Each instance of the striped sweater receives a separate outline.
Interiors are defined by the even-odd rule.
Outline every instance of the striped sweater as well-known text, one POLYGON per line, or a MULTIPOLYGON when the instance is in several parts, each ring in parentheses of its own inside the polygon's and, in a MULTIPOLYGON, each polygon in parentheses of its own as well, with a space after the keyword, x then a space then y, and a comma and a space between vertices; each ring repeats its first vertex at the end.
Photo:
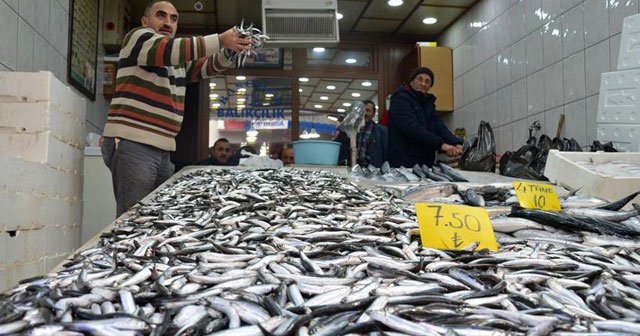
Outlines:
POLYGON ((124 40, 119 56, 119 67, 117 72, 115 92, 111 102, 103 135, 109 137, 117 137, 150 145, 168 151, 176 150, 175 137, 180 130, 183 118, 186 87, 188 83, 216 75, 233 65, 221 50, 217 34, 187 38, 172 38, 156 33, 151 28, 137 28, 128 33, 124 40))

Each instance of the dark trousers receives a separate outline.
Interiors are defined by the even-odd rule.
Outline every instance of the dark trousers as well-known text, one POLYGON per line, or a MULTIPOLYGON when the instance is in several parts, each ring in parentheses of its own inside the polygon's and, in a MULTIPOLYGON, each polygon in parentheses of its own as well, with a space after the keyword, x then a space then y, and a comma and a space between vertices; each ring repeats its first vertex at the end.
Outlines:
POLYGON ((141 200, 174 174, 174 166, 170 159, 170 152, 151 146, 123 139, 119 139, 116 146, 116 138, 105 137, 101 148, 104 161, 112 174, 112 181, 117 207, 117 217, 119 217, 132 206, 141 200))

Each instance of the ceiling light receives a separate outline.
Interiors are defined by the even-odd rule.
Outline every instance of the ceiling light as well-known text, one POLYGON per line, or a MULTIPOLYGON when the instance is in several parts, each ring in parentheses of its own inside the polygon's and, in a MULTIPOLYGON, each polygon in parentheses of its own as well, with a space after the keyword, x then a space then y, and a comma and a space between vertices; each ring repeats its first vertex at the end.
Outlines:
POLYGON ((346 102, 342 104, 342 105, 346 107, 350 107, 351 105, 351 103, 346 102))
POLYGON ((335 90, 336 88, 336 86, 332 85, 328 85, 327 84, 326 89, 331 90, 335 90))
POLYGON ((249 143, 255 143, 257 141, 257 137, 246 137, 246 141, 249 143))
POLYGON ((328 119, 332 121, 338 121, 338 118, 334 116, 330 115, 328 115, 327 118, 328 119))
POLYGON ((309 78, 304 77, 300 77, 298 80, 301 82, 308 82, 309 80, 309 78))
POLYGON ((271 104, 269 102, 265 102, 261 104, 264 106, 268 106, 271 104))
POLYGON ((320 100, 329 100, 329 97, 327 96, 320 96, 320 100))
POLYGON ((322 109, 323 107, 323 105, 317 104, 313 106, 315 107, 314 108, 318 109, 322 109))
POLYGON ((395 7, 400 6, 404 3, 403 2, 402 0, 390 0, 387 2, 389 6, 395 7))
POLYGON ((236 80, 242 81, 247 79, 245 78, 247 77, 243 76, 239 75, 241 76, 236 76, 236 80))
POLYGON ((245 105, 244 104, 241 104, 237 105, 238 110, 239 109, 241 109, 245 108, 245 105))
POLYGON ((372 84, 370 81, 365 81, 360 84, 365 87, 369 87, 373 85, 372 84))
POLYGON ((215 107, 216 108, 220 107, 220 103, 214 103, 210 105, 212 106, 210 107, 215 107))
POLYGON ((274 96, 275 95, 271 93, 267 93, 266 92, 265 97, 270 98, 274 96))
POLYGON ((357 60, 353 58, 349 58, 344 61, 348 64, 353 64, 357 62, 357 60))
POLYGON ((353 97, 356 97, 357 98, 361 96, 361 94, 357 92, 355 92, 351 93, 352 98, 353 97))
POLYGON ((245 93, 247 89, 245 88, 240 88, 236 91, 239 93, 245 93))
POLYGON ((342 108, 338 108, 337 111, 342 113, 345 112, 346 112, 346 110, 342 108))
POLYGON ((337 15, 336 15, 338 20, 342 19, 343 18, 343 14, 339 13, 337 13, 337 15))
POLYGON ((437 19, 432 17, 430 17, 423 19, 422 23, 423 22, 425 24, 435 24, 437 21, 437 19))
POLYGON ((314 46, 313 51, 317 53, 321 53, 325 51, 325 48, 323 47, 315 47, 314 46))
POLYGON ((216 87, 216 83, 212 82, 209 83, 210 88, 215 88, 216 87))
POLYGON ((301 88, 299 88, 299 92, 303 92, 303 89, 301 88))
POLYGON ((214 94, 210 94, 209 97, 212 99, 216 99, 220 96, 218 94, 212 93, 214 94))
POLYGON ((259 132, 252 127, 246 132, 247 137, 257 137, 259 133, 259 132))
POLYGON ((244 102, 247 100, 244 98, 238 98, 237 101, 240 102, 244 102))

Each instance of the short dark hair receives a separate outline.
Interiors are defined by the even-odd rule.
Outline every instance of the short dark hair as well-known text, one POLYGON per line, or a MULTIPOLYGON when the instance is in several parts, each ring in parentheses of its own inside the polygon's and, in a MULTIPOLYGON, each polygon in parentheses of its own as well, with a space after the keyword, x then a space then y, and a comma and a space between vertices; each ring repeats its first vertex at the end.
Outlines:
POLYGON ((371 100, 365 100, 361 102, 366 105, 368 104, 372 104, 374 107, 374 112, 378 111, 377 110, 377 107, 375 103, 371 100))
POLYGON ((149 2, 145 8, 144 12, 144 16, 148 17, 150 13, 151 9, 156 3, 163 2, 167 2, 172 4, 171 1, 161 0, 153 0, 149 2))
POLYGON ((278 156, 278 158, 280 158, 281 159, 283 154, 286 149, 291 149, 293 150, 292 144, 288 143, 283 145, 278 156))
POLYGON ((217 145, 217 144, 221 142, 225 143, 229 143, 229 140, 226 138, 219 138, 214 144, 212 148, 213 150, 217 145))

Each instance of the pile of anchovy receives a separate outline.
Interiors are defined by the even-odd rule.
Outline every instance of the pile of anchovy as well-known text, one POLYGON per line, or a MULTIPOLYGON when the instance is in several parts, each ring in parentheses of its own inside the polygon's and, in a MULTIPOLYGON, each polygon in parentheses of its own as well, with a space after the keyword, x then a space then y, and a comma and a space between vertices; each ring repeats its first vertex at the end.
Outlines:
MULTIPOLYGON (((292 170, 257 170, 235 171, 201 168, 186 173, 155 194, 153 200, 136 205, 112 230, 103 233, 94 247, 86 249, 69 258, 61 270, 37 278, 27 279, 0 296, 0 334, 57 335, 359 335, 611 335, 640 334, 640 242, 632 231, 622 234, 617 231, 578 230, 560 220, 549 226, 527 218, 529 214, 494 219, 494 228, 500 247, 499 251, 447 251, 421 247, 414 205, 380 189, 366 189, 342 177, 325 172, 292 170)), ((638 216, 637 212, 605 220, 615 227, 638 216)), ((593 216, 623 211, 583 208, 593 216)), ((564 212, 556 216, 571 218, 577 214, 564 212)))

